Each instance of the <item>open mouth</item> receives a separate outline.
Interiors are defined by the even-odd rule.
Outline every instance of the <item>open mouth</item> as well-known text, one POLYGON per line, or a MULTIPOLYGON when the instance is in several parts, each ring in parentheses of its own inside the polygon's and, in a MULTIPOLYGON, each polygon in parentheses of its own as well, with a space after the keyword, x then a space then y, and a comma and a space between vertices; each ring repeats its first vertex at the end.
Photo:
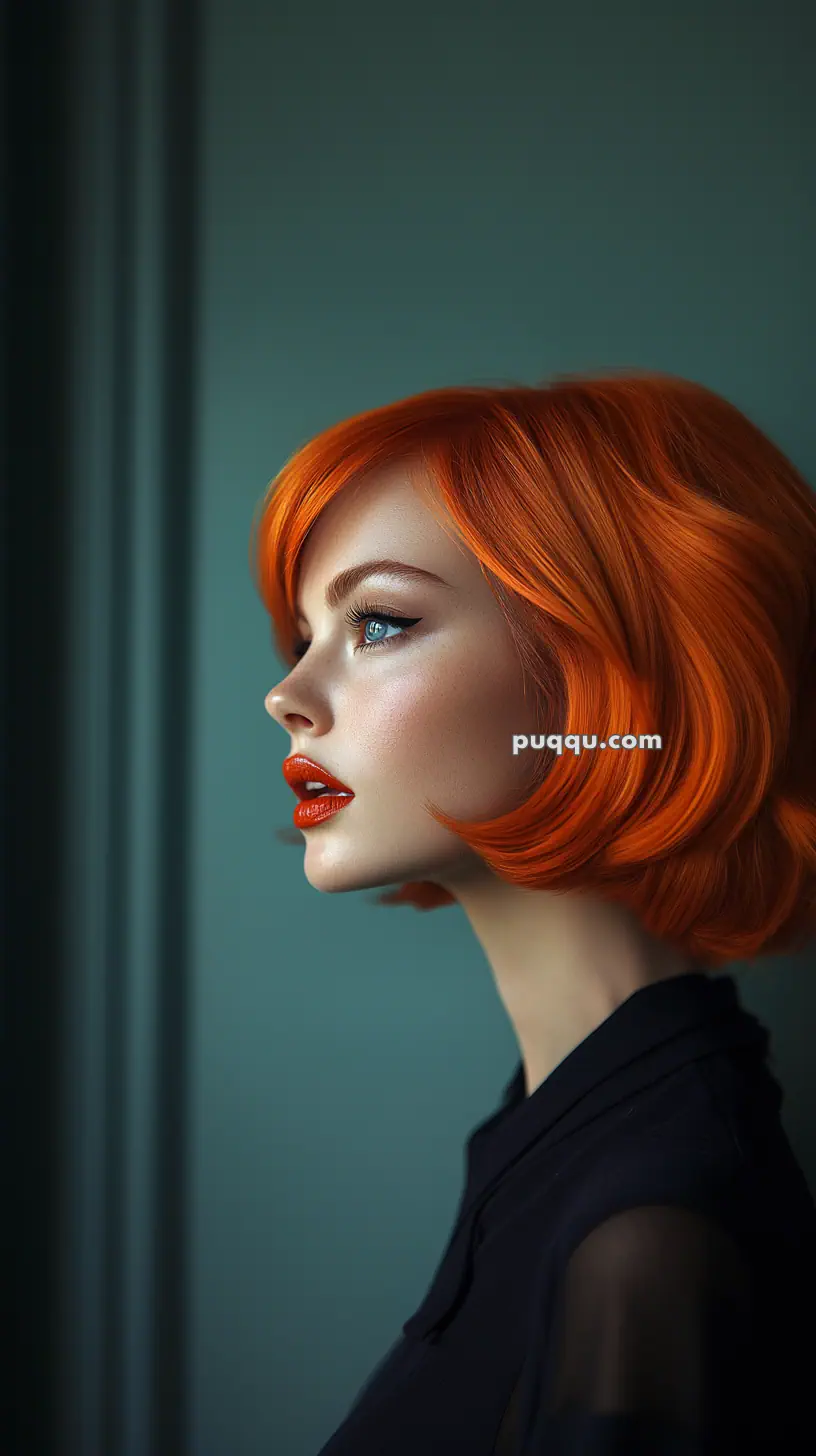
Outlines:
POLYGON ((348 791, 340 791, 318 781, 306 781, 297 787, 296 791, 301 800, 310 800, 322 797, 343 798, 350 798, 354 796, 348 791))
POLYGON ((324 766, 304 754, 292 754, 282 765, 284 778, 299 800, 292 817, 296 828, 308 829, 313 828, 331 818, 348 805, 355 797, 354 792, 338 779, 324 766))
POLYGON ((353 797, 353 792, 329 770, 323 765, 303 754, 294 754, 285 760, 282 766, 283 775, 289 785, 301 800, 317 798, 323 795, 341 796, 345 798, 353 797))
POLYGON ((306 830, 315 828, 333 818, 352 802, 355 796, 349 791, 341 791, 322 785, 316 785, 310 788, 304 783, 297 786, 298 802, 293 814, 293 823, 296 828, 306 830))

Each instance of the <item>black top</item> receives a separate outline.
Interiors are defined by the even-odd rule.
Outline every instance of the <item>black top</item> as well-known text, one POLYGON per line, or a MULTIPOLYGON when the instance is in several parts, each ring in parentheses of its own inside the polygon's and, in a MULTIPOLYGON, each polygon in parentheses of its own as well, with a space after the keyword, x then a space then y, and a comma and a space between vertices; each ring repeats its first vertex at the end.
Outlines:
POLYGON ((783 1094, 767 1063, 769 1032, 740 1003, 733 977, 696 971, 640 988, 584 1039, 527 1098, 521 1062, 496 1111, 467 1140, 465 1185, 450 1239, 427 1294, 319 1456, 605 1456, 719 1456, 816 1451, 816 1417, 812 1388, 816 1370, 816 1206, 778 1118, 783 1094))

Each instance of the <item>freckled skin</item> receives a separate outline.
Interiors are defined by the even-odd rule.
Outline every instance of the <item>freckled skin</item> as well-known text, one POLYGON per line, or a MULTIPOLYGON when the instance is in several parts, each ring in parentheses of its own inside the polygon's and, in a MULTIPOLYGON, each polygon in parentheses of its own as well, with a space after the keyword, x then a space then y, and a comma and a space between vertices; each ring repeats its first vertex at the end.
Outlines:
POLYGON ((428 813, 425 800, 460 818, 492 817, 512 809, 523 792, 529 756, 512 754, 512 734, 542 731, 523 695, 522 669, 507 624, 475 556, 439 525, 404 466, 383 471, 346 490, 329 505, 312 530, 301 560, 299 595, 304 637, 311 644, 305 656, 267 696, 266 708, 291 737, 280 758, 301 750, 322 764, 355 792, 355 799, 327 822, 304 831, 306 877, 318 891, 341 892, 429 879, 451 886, 488 874, 483 862, 428 813), (369 577, 334 611, 323 600, 324 587, 339 570, 378 556, 397 559, 436 572, 450 587, 369 577), (386 645, 355 652, 356 644, 384 634, 372 625, 350 626, 344 619, 349 603, 375 601, 395 615, 423 619, 402 636, 400 629, 386 629, 386 645))

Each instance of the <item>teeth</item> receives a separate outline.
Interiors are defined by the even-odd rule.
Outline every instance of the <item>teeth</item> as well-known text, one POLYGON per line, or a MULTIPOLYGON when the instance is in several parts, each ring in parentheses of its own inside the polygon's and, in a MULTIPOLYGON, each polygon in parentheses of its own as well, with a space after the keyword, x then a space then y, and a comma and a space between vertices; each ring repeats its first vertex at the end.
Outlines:
POLYGON ((303 787, 306 792, 319 796, 325 793, 334 795, 338 797, 351 797, 351 793, 344 791, 331 789, 328 785, 321 781, 310 780, 303 783, 303 787))

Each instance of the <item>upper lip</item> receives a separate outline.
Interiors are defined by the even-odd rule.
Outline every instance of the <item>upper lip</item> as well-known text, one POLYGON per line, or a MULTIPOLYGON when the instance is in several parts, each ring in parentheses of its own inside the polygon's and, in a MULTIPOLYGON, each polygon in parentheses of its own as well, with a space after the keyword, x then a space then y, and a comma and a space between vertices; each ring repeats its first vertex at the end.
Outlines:
POLYGON ((353 792, 320 764, 303 754, 297 753, 284 760, 282 770, 284 778, 301 800, 310 797, 305 787, 307 781, 318 782, 333 790, 350 794, 353 792))

